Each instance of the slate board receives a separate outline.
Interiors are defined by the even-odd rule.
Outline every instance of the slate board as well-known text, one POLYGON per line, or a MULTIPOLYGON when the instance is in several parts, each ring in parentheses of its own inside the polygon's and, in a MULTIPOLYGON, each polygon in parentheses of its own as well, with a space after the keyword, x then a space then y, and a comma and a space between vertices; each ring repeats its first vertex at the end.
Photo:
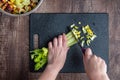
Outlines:
MULTIPOLYGON (((81 26, 85 26, 85 25, 89 24, 93 30, 97 35, 98 37, 92 43, 90 47, 96 55, 102 57, 108 65, 109 61, 108 60, 109 46, 108 21, 108 14, 104 13, 103 14, 97 13, 93 14, 95 13, 68 13, 64 14, 48 13, 35 13, 30 15, 30 45, 29 47, 30 51, 34 49, 33 44, 33 36, 34 34, 38 34, 40 38, 39 41, 39 48, 46 47, 47 47, 48 42, 52 40, 52 39, 60 34, 65 33, 67 33, 69 31, 67 27, 74 23, 77 24, 78 24, 79 20, 82 23, 81 26)), ((72 46, 69 51, 68 53, 66 62, 61 72, 66 73, 83 73, 85 72, 84 69, 82 55, 82 53, 77 43, 76 45, 72 46)), ((33 63, 30 59, 30 71, 35 73, 33 63)), ((36 72, 41 72, 43 71, 45 67, 38 71, 36 72)))

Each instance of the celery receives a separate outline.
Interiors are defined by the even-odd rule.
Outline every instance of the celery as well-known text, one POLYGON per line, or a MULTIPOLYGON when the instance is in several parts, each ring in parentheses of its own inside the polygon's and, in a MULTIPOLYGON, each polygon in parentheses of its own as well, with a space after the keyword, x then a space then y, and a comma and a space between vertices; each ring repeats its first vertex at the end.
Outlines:
MULTIPOLYGON (((36 49, 32 51, 30 51, 31 55, 31 59, 34 61, 35 65, 34 66, 34 70, 36 70, 36 71, 43 67, 47 62, 48 49, 43 47, 42 49, 36 49)), ((69 47, 77 43, 77 41, 74 34, 72 34, 76 32, 73 32, 76 30, 72 30, 74 31, 71 31, 67 34, 66 35, 67 40, 67 44, 69 47)), ((80 33, 79 34, 80 36, 80 33)), ((78 35, 78 34, 77 33, 77 35, 78 35)))
POLYGON ((30 51, 31 55, 31 60, 33 60, 35 64, 34 66, 34 70, 38 70, 43 67, 46 63, 47 61, 48 49, 44 47, 41 49, 36 49, 32 51, 30 51))
POLYGON ((86 41, 82 40, 81 45, 83 47, 85 42, 86 41))
POLYGON ((71 30, 68 34, 66 34, 67 39, 71 38, 72 34, 71 30))
POLYGON ((77 41, 74 36, 72 37, 70 37, 72 38, 67 41, 67 45, 70 47, 71 46, 75 44, 76 42, 77 44, 77 41), (73 43, 74 43, 74 44, 73 44, 73 43))
POLYGON ((35 66, 35 71, 39 70, 41 68, 41 64, 40 63, 36 63, 35 66))

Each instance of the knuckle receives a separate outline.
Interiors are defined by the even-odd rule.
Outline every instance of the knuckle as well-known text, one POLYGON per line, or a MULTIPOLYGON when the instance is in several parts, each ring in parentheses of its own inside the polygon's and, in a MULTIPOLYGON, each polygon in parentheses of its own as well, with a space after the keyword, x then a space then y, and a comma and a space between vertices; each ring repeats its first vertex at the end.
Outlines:
POLYGON ((101 57, 99 57, 97 58, 101 60, 101 57))
POLYGON ((58 39, 55 37, 54 40, 55 41, 58 39))
POLYGON ((62 34, 61 36, 60 34, 58 38, 62 38, 62 34))
POLYGON ((105 62, 102 58, 102 63, 106 63, 105 62))
POLYGON ((93 59, 96 59, 98 57, 95 55, 93 55, 93 59))

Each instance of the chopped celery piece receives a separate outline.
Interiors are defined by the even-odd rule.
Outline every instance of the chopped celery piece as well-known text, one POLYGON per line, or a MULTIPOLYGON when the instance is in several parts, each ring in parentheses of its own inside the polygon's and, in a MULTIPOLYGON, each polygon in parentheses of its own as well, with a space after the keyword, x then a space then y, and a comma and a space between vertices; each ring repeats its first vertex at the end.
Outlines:
POLYGON ((85 35, 86 31, 84 27, 82 27, 82 30, 85 35))
POLYGON ((94 35, 91 37, 92 42, 97 36, 95 35, 94 35))
POLYGON ((78 26, 74 26, 75 30, 76 29, 80 28, 78 26))
POLYGON ((73 28, 75 25, 76 24, 73 24, 69 27, 73 28))
POLYGON ((85 29, 88 35, 93 36, 93 32, 88 24, 86 27, 85 25, 85 29))
POLYGON ((81 45, 83 47, 85 42, 86 41, 82 40, 81 45))
POLYGON ((81 24, 81 22, 78 22, 78 24, 81 24))
POLYGON ((86 42, 87 46, 89 46, 91 41, 92 40, 87 40, 86 42))
POLYGON ((84 39, 83 35, 80 39, 80 40, 84 39))

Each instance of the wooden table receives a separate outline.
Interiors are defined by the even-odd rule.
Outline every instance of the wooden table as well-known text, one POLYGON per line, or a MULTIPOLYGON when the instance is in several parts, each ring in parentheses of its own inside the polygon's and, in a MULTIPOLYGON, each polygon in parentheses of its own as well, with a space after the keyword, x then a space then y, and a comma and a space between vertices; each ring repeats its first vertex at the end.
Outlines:
MULTIPOLYGON (((2 14, 0 14, 0 80, 36 80, 40 74, 41 73, 30 73, 29 70, 29 27, 29 16, 19 17, 10 17, 6 15, 2 14)), ((110 63, 109 64, 109 69, 108 73, 111 79, 112 80, 119 80, 120 78, 120 35, 120 0, 44 0, 44 1, 41 6, 37 9, 36 13, 109 13, 109 39, 110 37, 109 44, 109 59, 110 63)), ((56 80, 88 80, 86 76, 86 74, 75 73, 62 73, 60 74, 59 74, 56 80)))

